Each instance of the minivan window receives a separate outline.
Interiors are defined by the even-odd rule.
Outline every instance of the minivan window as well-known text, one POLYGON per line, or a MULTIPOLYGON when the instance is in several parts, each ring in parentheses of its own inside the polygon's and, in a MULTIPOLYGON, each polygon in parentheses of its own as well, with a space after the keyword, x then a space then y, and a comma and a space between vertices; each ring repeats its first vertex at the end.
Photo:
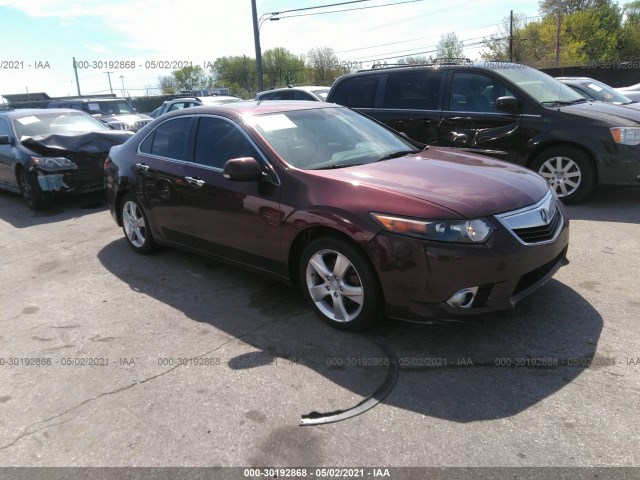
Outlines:
POLYGON ((438 102, 442 73, 441 71, 417 71, 413 72, 391 73, 387 79, 384 103, 384 108, 434 110, 438 108, 438 102))
POLYGON ((454 72, 451 87, 449 99, 449 110, 454 111, 477 112, 495 112, 495 102, 498 97, 503 96, 513 96, 513 93, 501 83, 485 75, 471 72, 454 72))
POLYGON ((511 81, 540 103, 564 103, 569 104, 584 101, 584 98, 566 85, 550 76, 536 69, 527 66, 519 65, 506 66, 492 69, 494 72, 511 81))
POLYGON ((373 108, 379 79, 379 75, 367 75, 347 79, 340 83, 333 98, 333 102, 350 107, 373 108))

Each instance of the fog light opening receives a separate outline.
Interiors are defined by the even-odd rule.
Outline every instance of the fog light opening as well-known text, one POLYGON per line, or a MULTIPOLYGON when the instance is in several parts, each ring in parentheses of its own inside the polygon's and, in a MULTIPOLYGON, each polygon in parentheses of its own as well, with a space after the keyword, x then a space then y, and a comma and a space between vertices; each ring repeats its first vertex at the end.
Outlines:
POLYGON ((467 309, 471 307, 475 298, 478 289, 477 285, 476 287, 472 287, 463 289, 455 293, 446 303, 451 306, 455 308, 463 308, 467 309))

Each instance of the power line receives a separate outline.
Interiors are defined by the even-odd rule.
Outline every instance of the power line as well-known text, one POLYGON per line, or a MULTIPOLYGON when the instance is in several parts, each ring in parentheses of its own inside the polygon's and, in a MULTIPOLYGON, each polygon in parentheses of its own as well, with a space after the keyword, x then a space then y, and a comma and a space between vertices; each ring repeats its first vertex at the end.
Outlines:
POLYGON ((286 10, 277 12, 273 12, 262 15, 278 15, 291 12, 310 10, 330 7, 356 3, 360 3, 368 1, 374 1, 372 0, 352 0, 352 1, 323 5, 303 8, 286 10))
POLYGON ((426 1, 424 0, 407 0, 403 1, 389 4, 368 6, 369 7, 360 7, 356 8, 335 10, 324 12, 311 13, 307 14, 287 15, 280 18, 291 18, 300 17, 311 16, 351 11, 370 9, 384 7, 388 7, 403 4, 419 2, 426 1))

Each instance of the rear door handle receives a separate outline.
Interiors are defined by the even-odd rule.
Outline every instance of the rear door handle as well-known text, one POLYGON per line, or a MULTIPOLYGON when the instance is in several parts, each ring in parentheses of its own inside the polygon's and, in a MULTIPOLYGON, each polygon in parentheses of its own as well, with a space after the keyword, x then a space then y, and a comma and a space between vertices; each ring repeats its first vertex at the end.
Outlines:
POLYGON ((185 180, 189 183, 198 187, 202 187, 205 183, 205 181, 197 177, 185 177, 185 180))
POLYGON ((150 167, 147 165, 143 163, 136 163, 136 168, 144 172, 146 172, 148 171, 150 167))

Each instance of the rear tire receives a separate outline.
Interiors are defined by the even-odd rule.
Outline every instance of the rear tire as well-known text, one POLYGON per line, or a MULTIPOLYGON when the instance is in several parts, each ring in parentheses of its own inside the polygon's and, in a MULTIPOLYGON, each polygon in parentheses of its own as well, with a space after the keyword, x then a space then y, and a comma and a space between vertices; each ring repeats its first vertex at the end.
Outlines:
POLYGON ((595 169, 589 156, 584 152, 574 147, 566 146, 560 146, 547 149, 537 156, 533 161, 530 168, 546 178, 551 188, 563 202, 568 204, 578 202, 590 194, 595 185, 595 169))
POLYGON ((155 245, 152 234, 149 221, 145 211, 138 199, 131 194, 127 194, 122 200, 121 206, 122 226, 125 237, 130 247, 136 252, 142 254, 149 254, 155 249, 155 245))
POLYGON ((17 172, 17 180, 22 197, 29 208, 33 210, 41 210, 50 207, 52 202, 52 194, 49 192, 43 192, 38 183, 37 179, 31 172, 26 172, 22 167, 17 172))
POLYGON ((365 255, 346 241, 332 236, 316 239, 304 248, 299 267, 299 276, 303 294, 318 316, 332 327, 349 331, 363 331, 371 328, 384 317, 383 301, 376 273, 365 255))

